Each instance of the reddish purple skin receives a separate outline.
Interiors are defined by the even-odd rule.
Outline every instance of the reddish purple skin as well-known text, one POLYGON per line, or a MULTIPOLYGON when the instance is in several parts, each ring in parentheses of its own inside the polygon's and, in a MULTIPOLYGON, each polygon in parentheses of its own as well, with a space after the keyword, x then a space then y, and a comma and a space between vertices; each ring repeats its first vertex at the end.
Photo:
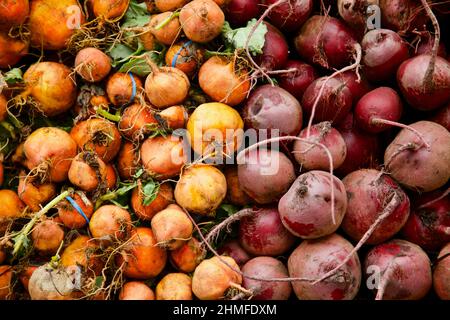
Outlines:
POLYGON ((381 19, 382 27, 397 32, 402 36, 410 33, 415 29, 421 29, 422 26, 427 23, 428 19, 425 11, 421 6, 421 2, 417 0, 380 0, 379 3, 381 15, 381 19))
POLYGON ((298 135, 302 126, 303 115, 301 106, 297 99, 287 91, 282 88, 269 85, 263 85, 252 92, 243 110, 243 117, 246 128, 252 128, 257 130, 262 129, 278 129, 281 135, 298 135))
POLYGON ((249 20, 257 17, 259 13, 259 0, 231 0, 228 6, 228 11, 226 11, 227 22, 228 21, 234 26, 245 26, 249 20))
POLYGON ((287 191, 296 177, 293 164, 285 154, 274 150, 258 149, 246 153, 244 163, 238 165, 238 177, 241 188, 246 193, 259 204, 268 204, 279 200, 283 194, 287 191))
POLYGON ((339 125, 338 130, 342 135, 347 147, 347 155, 343 164, 335 171, 338 175, 343 177, 352 172, 362 168, 371 168, 376 167, 380 151, 380 144, 378 136, 364 132, 357 127, 354 122, 354 118, 352 113, 349 113, 344 121, 339 125))
POLYGON ((450 131, 450 103, 449 103, 444 107, 437 110, 427 119, 430 121, 432 121, 437 123, 441 125, 449 131, 450 131))
POLYGON ((257 256, 265 255, 270 256, 276 256, 285 253, 295 243, 295 238, 282 224, 278 210, 275 208, 268 207, 270 208, 262 208, 252 215, 241 219, 239 227, 239 242, 246 251, 257 256))
POLYGON ((224 255, 229 256, 234 259, 236 263, 240 266, 244 265, 245 263, 251 259, 251 255, 248 254, 241 246, 237 240, 231 240, 226 243, 220 247, 217 251, 220 255, 224 255))
POLYGON ((450 241, 450 195, 424 208, 419 208, 420 206, 437 198, 445 191, 442 190, 420 195, 408 220, 402 230, 402 233, 405 239, 418 245, 428 251, 437 251, 450 241))
POLYGON ((433 76, 427 83, 424 78, 432 56, 426 54, 413 57, 402 63, 397 72, 397 83, 404 97, 411 106, 419 110, 428 111, 433 110, 445 105, 450 99, 450 62, 440 57, 436 58, 435 66, 433 76))
MULTIPOLYGON (((434 43, 434 37, 430 37, 430 34, 426 34, 426 36, 422 37, 422 38, 414 53, 415 53, 415 55, 427 54, 431 54, 434 43)), ((438 52, 438 56, 439 56, 445 59, 447 57, 447 53, 445 45, 443 42, 439 42, 438 52)))
POLYGON ((399 232, 406 222, 410 212, 410 202, 408 196, 394 180, 387 175, 383 175, 377 180, 380 175, 379 171, 371 169, 363 169, 351 173, 343 179, 347 194, 348 200, 347 211, 345 215, 341 226, 345 233, 356 241, 359 241, 382 212, 391 199, 392 193, 394 190, 400 198, 400 203, 396 208, 375 230, 366 242, 368 244, 377 244, 385 241, 389 239, 399 232))
MULTIPOLYGON (((291 32, 299 30, 300 28, 310 15, 313 9, 313 0, 290 0, 277 6, 272 9, 269 14, 268 17, 272 24, 281 30, 287 32, 291 32)), ((277 2, 279 0, 263 0, 262 3, 269 6, 277 2)))
POLYGON ((279 200, 278 209, 283 223, 288 230, 293 234, 304 239, 312 239, 322 237, 333 233, 339 228, 347 208, 347 200, 345 188, 343 184, 338 178, 334 177, 335 213, 336 224, 333 223, 331 211, 331 190, 329 173, 315 170, 306 173, 299 176, 285 195, 279 200))
POLYGON ((449 243, 443 247, 438 256, 439 261, 435 264, 433 272, 433 286, 436 293, 441 300, 450 300, 450 243, 449 243))
MULTIPOLYGON (((335 78, 331 78, 326 84, 321 97, 317 105, 313 123, 328 121, 332 122, 335 125, 344 120, 347 115, 351 110, 353 102, 353 97, 351 92, 344 82, 335 78)), ((303 96, 301 104, 306 115, 309 117, 312 111, 313 106, 322 85, 326 78, 325 76, 321 78, 317 79, 308 86, 303 96)))
POLYGON ((269 23, 264 22, 268 29, 268 30, 265 36, 265 43, 262 51, 264 52, 255 59, 260 66, 264 69, 269 70, 278 70, 282 68, 286 63, 288 59, 289 49, 286 39, 280 31, 269 23))
POLYGON ((287 70, 292 69, 296 69, 296 71, 283 74, 279 78, 279 85, 290 93, 300 101, 302 99, 303 95, 307 88, 317 77, 317 73, 315 69, 310 65, 306 63, 302 62, 298 60, 288 60, 284 68, 287 70))
MULTIPOLYGON (((382 300, 418 300, 423 298, 430 291, 432 284, 432 278, 431 263, 425 252, 418 246, 410 242, 403 240, 395 239, 379 245, 370 250, 365 260, 364 266, 363 270, 367 273, 369 266, 377 266, 383 276, 388 267, 395 268, 392 273, 391 277, 386 286, 382 300)), ((365 275, 373 277, 373 273, 365 275)))
POLYGON ((339 69, 351 63, 353 53, 356 42, 353 31, 342 22, 335 18, 315 15, 308 19, 303 26, 294 41, 296 49, 302 59, 311 64, 316 64, 329 69, 335 68, 339 69))
POLYGON ((343 81, 350 90, 353 97, 353 104, 356 104, 362 96, 363 96, 371 90, 371 86, 365 77, 361 73, 359 81, 355 72, 351 71, 347 71, 339 75, 340 80, 343 81))
MULTIPOLYGON (((291 294, 292 290, 292 285, 288 282, 267 282, 250 279, 243 276, 242 286, 245 288, 254 292, 252 300, 287 300, 291 294)), ((287 278, 289 277, 287 269, 280 261, 274 258, 261 256, 262 257, 257 257, 250 260, 243 266, 241 270, 244 275, 268 279, 275 278, 287 278)))
POLYGON ((398 68, 403 62, 409 58, 409 52, 407 43, 396 33, 387 29, 375 29, 366 33, 361 43, 363 51, 363 58, 362 62, 364 66, 364 72, 368 79, 373 82, 384 82, 395 78, 395 75, 398 68))
POLYGON ((370 133, 376 134, 391 128, 391 125, 372 123, 372 119, 380 119, 398 122, 400 119, 402 114, 403 106, 400 98, 396 91, 387 87, 380 87, 371 91, 362 97, 357 104, 355 110, 355 119, 359 127, 370 133))

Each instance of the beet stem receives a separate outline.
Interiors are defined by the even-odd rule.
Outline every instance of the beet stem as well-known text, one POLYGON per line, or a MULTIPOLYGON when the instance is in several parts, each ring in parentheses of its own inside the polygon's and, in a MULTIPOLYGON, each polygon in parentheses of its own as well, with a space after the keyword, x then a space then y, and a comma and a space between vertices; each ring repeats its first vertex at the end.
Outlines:
POLYGON ((396 257, 394 257, 390 262, 389 264, 383 273, 375 299, 376 300, 382 300, 383 296, 384 296, 385 290, 393 273, 395 270, 394 265, 396 257))
POLYGON ((418 209, 421 209, 429 206, 435 203, 444 198, 448 195, 450 194, 450 186, 442 195, 437 198, 419 206, 418 209))

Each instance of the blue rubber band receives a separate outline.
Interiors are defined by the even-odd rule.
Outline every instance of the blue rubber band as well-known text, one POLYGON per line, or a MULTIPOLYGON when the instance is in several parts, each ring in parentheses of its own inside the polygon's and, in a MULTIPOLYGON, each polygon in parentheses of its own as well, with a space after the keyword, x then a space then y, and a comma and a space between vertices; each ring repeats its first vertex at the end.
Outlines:
POLYGON ((130 98, 129 103, 132 103, 135 98, 136 94, 136 89, 137 91, 136 84, 133 74, 132 76, 132 73, 128 73, 131 79, 132 83, 132 94, 130 98))
POLYGON ((188 41, 184 44, 183 45, 177 52, 174 56, 172 60, 172 65, 171 65, 174 69, 176 66, 176 62, 178 58, 181 53, 181 51, 191 44, 193 42, 190 40, 188 41))
POLYGON ((90 222, 88 218, 85 214, 81 208, 70 196, 66 196, 66 198, 77 211, 79 214, 83 216, 83 218, 87 221, 88 225, 90 222))

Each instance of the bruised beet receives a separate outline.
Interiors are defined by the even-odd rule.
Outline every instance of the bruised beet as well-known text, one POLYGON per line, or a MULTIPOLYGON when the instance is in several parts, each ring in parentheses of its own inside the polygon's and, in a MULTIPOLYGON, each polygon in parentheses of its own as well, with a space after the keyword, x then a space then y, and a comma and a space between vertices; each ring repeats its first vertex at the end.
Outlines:
POLYGON ((261 257, 257 257, 250 260, 243 266, 241 270, 244 273, 242 286, 248 290, 253 291, 253 296, 252 300, 286 300, 290 297, 292 290, 292 285, 288 282, 274 282, 260 281, 246 278, 246 276, 268 279, 281 278, 287 278, 289 277, 287 269, 282 262, 274 258, 262 256, 261 257))
POLYGON ((232 240, 227 242, 219 248, 218 248, 217 252, 221 255, 229 256, 240 266, 244 265, 247 261, 251 259, 251 258, 250 254, 245 251, 242 247, 237 240, 232 240))
POLYGON ((425 121, 419 121, 408 126, 417 131, 429 145, 429 148, 423 145, 417 134, 406 128, 401 131, 386 149, 384 157, 384 162, 387 170, 391 175, 395 179, 404 186, 409 189, 422 192, 427 192, 435 190, 446 184, 450 177, 450 132, 440 125, 433 122, 425 121))
POLYGON ((368 79, 373 82, 383 82, 395 78, 396 71, 403 61, 409 58, 409 53, 407 43, 396 33, 387 29, 375 29, 365 34, 361 44, 364 53, 362 62, 364 66, 364 72, 368 79))
POLYGON ((402 233, 405 239, 418 245, 424 249, 430 251, 437 251, 448 242, 450 242, 450 197, 449 195, 435 202, 431 202, 439 197, 444 191, 440 190, 426 194, 423 194, 419 196, 408 220, 402 230, 402 233))
MULTIPOLYGON (((310 15, 312 11, 313 7, 313 0, 290 0, 280 4, 272 9, 269 13, 268 18, 274 26, 286 32, 291 32, 296 31, 300 28, 310 15)), ((263 0, 262 3, 267 6, 269 6, 277 2, 279 0, 263 0)))
POLYGON ((356 104, 362 96, 370 91, 371 87, 369 83, 362 73, 359 77, 354 71, 347 71, 340 74, 339 79, 344 82, 349 89, 353 97, 353 103, 356 104))
POLYGON ((400 120, 403 108, 401 100, 396 91, 388 87, 380 87, 371 91, 362 97, 357 104, 355 110, 355 118, 358 126, 370 133, 379 133, 391 127, 390 125, 383 123, 377 123, 376 119, 386 120, 396 122, 400 120))
POLYGON ((278 208, 283 225, 293 234, 304 239, 313 239, 325 236, 333 233, 339 228, 347 208, 347 198, 344 184, 337 178, 333 176, 335 206, 334 207, 335 223, 333 223, 331 204, 332 199, 331 194, 330 173, 322 171, 311 171, 299 176, 285 195, 279 201, 278 208))
POLYGON ((435 111, 427 120, 432 121, 439 124, 445 128, 449 131, 450 131, 450 104, 449 102, 446 106, 435 111))
MULTIPOLYGON (((351 91, 344 82, 336 78, 331 78, 326 83, 322 94, 316 107, 314 119, 314 123, 326 121, 329 121, 336 124, 342 121, 350 111, 352 107, 353 99, 351 91)), ((327 80, 326 76, 321 78, 317 79, 308 86, 303 96, 301 104, 305 113, 308 117, 310 116, 316 99, 324 82, 327 80)))
POLYGON ((364 132, 354 125, 354 118, 353 113, 349 113, 345 119, 338 128, 346 144, 347 150, 347 155, 342 165, 335 172, 341 176, 344 176, 352 172, 362 168, 371 168, 376 166, 380 149, 378 136, 364 132))
POLYGON ((258 130, 262 129, 275 130, 279 130, 281 135, 297 135, 300 131, 302 124, 302 109, 297 99, 288 92, 282 88, 269 85, 263 85, 252 92, 243 110, 243 117, 247 128, 252 128, 258 130))
POLYGON ((379 216, 383 213, 385 209, 395 196, 398 200, 397 204, 390 214, 377 226, 366 242, 369 244, 377 244, 385 241, 396 235, 407 221, 410 211, 410 202, 408 197, 398 184, 390 177, 374 169, 362 169, 349 174, 343 180, 347 193, 348 203, 347 210, 342 223, 342 229, 354 240, 359 241, 379 216))
POLYGON ((239 231, 239 242, 246 251, 257 256, 265 255, 270 256, 277 256, 286 252, 295 242, 295 238, 282 224, 277 208, 271 207, 255 209, 255 213, 240 220, 239 231))
POLYGON ((364 266, 364 270, 367 276, 378 280, 375 289, 378 289, 377 296, 377 300, 418 300, 423 298, 429 291, 432 285, 432 280, 431 263, 427 255, 419 246, 404 240, 395 239, 377 246, 370 250, 365 260, 364 266), (384 290, 383 294, 380 293, 380 289, 384 290))
POLYGON ((317 73, 315 69, 310 65, 301 61, 297 60, 288 60, 284 68, 287 70, 294 69, 296 70, 294 72, 290 72, 280 75, 279 80, 279 86, 286 90, 299 100, 302 100, 303 95, 307 88, 317 77, 317 73))
MULTIPOLYGON (((290 277, 297 277, 318 280, 328 272, 336 267, 343 262, 354 248, 352 244, 342 237, 336 234, 313 240, 305 240, 293 251, 288 260, 288 268, 290 277)), ((324 280, 316 284, 308 281, 298 281, 292 282, 293 289, 297 297, 301 300, 349 300, 354 299, 359 290, 361 282, 361 266, 358 256, 355 252, 346 264, 343 265, 335 274, 324 280)))
POLYGON ((288 58, 289 48, 286 40, 282 33, 276 28, 270 24, 266 22, 263 23, 267 26, 267 32, 265 35, 265 40, 263 50, 262 48, 263 53, 256 58, 256 60, 260 67, 266 70, 277 70, 282 68, 286 63, 288 58))
POLYGON ((246 153, 245 158, 245 163, 238 163, 238 177, 242 190, 258 203, 263 204, 268 204, 279 200, 283 194, 287 191, 296 177, 293 164, 286 155, 276 150, 258 149, 246 153))
POLYGON ((450 101, 450 62, 437 55, 435 62, 433 72, 428 78, 427 76, 428 70, 431 59, 431 54, 423 54, 409 59, 402 63, 397 72, 397 79, 398 85, 404 97, 411 106, 419 110, 428 111, 436 109, 444 105, 450 101))
POLYGON ((246 25, 248 21, 252 19, 257 17, 259 13, 259 0, 231 0, 228 5, 228 10, 226 13, 227 20, 234 26, 242 26, 246 25))
POLYGON ((315 15, 308 19, 303 26, 294 41, 296 49, 302 59, 312 64, 316 64, 329 69, 335 68, 338 69, 350 64, 354 48, 357 43, 352 32, 344 23, 337 19, 332 17, 315 15))

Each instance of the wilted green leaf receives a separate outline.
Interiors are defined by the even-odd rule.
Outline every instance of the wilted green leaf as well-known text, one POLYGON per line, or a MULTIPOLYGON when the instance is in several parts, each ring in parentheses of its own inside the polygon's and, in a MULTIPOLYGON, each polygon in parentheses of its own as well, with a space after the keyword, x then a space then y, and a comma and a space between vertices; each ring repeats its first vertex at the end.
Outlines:
MULTIPOLYGON (((225 40, 228 44, 232 46, 236 49, 244 49, 248 38, 252 29, 255 25, 257 21, 256 19, 252 19, 252 20, 248 22, 247 26, 233 30, 226 21, 222 29, 222 34, 225 40)), ((264 23, 260 23, 252 35, 250 39, 248 44, 249 50, 253 55, 261 54, 265 43, 265 36, 268 30, 266 25, 264 23)))
POLYGON ((141 27, 145 25, 149 22, 150 18, 150 14, 148 13, 147 8, 145 2, 139 3, 138 4, 135 0, 131 0, 128 9, 124 16, 122 25, 121 26, 122 28, 141 27))
POLYGON ((9 71, 5 73, 3 77, 7 84, 9 85, 19 83, 23 81, 23 74, 21 69, 19 68, 14 68, 9 71))

